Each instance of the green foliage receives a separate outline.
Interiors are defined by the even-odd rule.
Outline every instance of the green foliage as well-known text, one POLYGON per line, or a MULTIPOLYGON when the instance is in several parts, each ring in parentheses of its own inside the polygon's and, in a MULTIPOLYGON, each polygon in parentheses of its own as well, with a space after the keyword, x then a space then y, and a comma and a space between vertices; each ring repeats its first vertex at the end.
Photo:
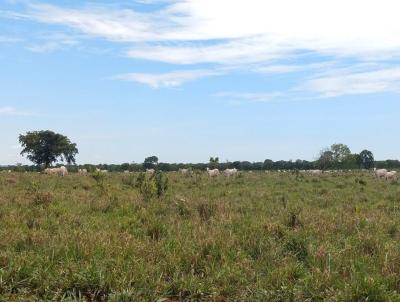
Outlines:
POLYGON ((306 242, 303 238, 294 237, 290 237, 285 244, 285 250, 293 254, 298 260, 303 262, 307 259, 308 253, 306 242))
POLYGON ((372 152, 368 150, 363 150, 359 155, 359 159, 361 166, 365 169, 371 169, 374 165, 374 157, 372 152))
POLYGON ((331 150, 327 149, 321 151, 320 156, 318 160, 318 164, 319 168, 324 170, 332 168, 335 165, 333 153, 331 150))
MULTIPOLYGON (((330 148, 326 148, 321 151, 319 158, 317 162, 319 168, 324 170, 329 169, 358 169, 361 167, 366 167, 372 163, 370 162, 372 153, 370 154, 363 151, 361 154, 352 154, 348 146, 343 144, 333 144, 330 148)), ((373 162, 373 155, 372 160, 373 162)))
POLYGON ((162 172, 158 171, 157 172, 154 178, 156 187, 157 189, 157 194, 158 198, 162 197, 167 192, 168 188, 168 179, 166 175, 162 172))
POLYGON ((142 172, 140 172, 137 177, 136 179, 135 186, 138 189, 140 189, 143 183, 145 182, 146 178, 146 174, 142 172))
POLYGON ((157 192, 157 188, 155 182, 151 179, 145 178, 143 182, 141 184, 139 188, 139 190, 144 200, 148 202, 149 201, 156 196, 157 192))
POLYGON ((99 190, 101 195, 104 195, 108 193, 108 186, 105 181, 106 179, 106 174, 101 172, 102 171, 96 171, 92 173, 91 176, 96 182, 97 187, 99 190))
POLYGON ((100 185, 104 183, 106 176, 106 174, 99 171, 96 171, 91 174, 91 177, 96 181, 97 185, 100 185))
POLYGON ((21 155, 27 154, 27 158, 38 165, 43 165, 48 168, 53 163, 59 160, 67 162, 68 164, 75 163, 75 157, 78 151, 76 144, 70 142, 70 140, 65 136, 46 130, 48 131, 40 131, 28 132, 24 135, 19 135, 19 141, 23 148, 21 155))
POLYGON ((158 157, 156 156, 151 156, 146 158, 145 159, 143 165, 144 168, 147 169, 155 169, 158 164, 158 157))
POLYGON ((367 171, 327 173, 317 178, 301 173, 302 177, 296 177, 296 173, 258 173, 242 173, 241 178, 227 182, 222 179, 208 179, 203 170, 196 181, 176 173, 163 173, 163 177, 168 177, 168 194, 162 195, 163 203, 157 199, 157 175, 151 177, 137 173, 130 175, 114 173, 92 177, 74 174, 64 178, 34 173, 0 173, 0 301, 349 301, 399 301, 400 259, 399 241, 400 185, 377 180, 367 171), (98 196, 98 186, 107 187, 107 194, 98 196))
POLYGON ((333 144, 330 149, 331 149, 332 154, 333 158, 334 161, 340 163, 346 160, 347 157, 351 155, 351 152, 348 146, 344 144, 333 144))
POLYGON ((219 157, 210 157, 208 166, 210 169, 214 169, 219 167, 219 157))

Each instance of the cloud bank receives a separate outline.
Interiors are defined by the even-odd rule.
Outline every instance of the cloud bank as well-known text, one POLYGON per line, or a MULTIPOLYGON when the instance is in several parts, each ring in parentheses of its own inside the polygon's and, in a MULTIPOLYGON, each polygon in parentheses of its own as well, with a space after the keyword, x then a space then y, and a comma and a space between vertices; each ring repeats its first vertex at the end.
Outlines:
MULTIPOLYGON (((125 55, 130 58, 166 63, 175 66, 179 65, 196 66, 191 70, 156 74, 134 73, 117 76, 114 78, 142 83, 154 88, 179 86, 186 82, 212 75, 219 69, 247 69, 252 72, 269 75, 299 72, 310 72, 315 74, 305 77, 302 87, 305 91, 312 91, 322 96, 329 97, 351 94, 386 92, 399 92, 395 87, 398 82, 398 60, 400 52, 400 24, 398 17, 400 2, 395 0, 337 0, 333 1, 309 0, 283 0, 279 1, 265 0, 182 0, 160 1, 139 1, 144 5, 163 4, 152 10, 136 10, 109 5, 82 5, 74 8, 47 4, 27 4, 25 12, 10 14, 48 24, 63 26, 82 35, 124 45, 125 55), (344 64, 350 67, 369 62, 378 63, 373 70, 362 72, 350 71, 345 74, 323 76, 319 74, 321 67, 330 64, 333 70, 344 64), (302 60, 303 56, 312 57, 314 62, 305 64, 302 60), (212 66, 209 70, 197 67, 201 64, 208 64, 212 66)), ((33 51, 43 52, 57 49, 55 42, 32 47, 33 51)))

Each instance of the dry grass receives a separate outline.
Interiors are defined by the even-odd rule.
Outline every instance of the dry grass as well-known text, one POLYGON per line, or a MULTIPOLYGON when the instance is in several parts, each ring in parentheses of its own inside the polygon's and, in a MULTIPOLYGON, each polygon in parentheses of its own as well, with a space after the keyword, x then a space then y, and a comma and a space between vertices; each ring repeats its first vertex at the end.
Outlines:
POLYGON ((0 175, 0 301, 156 301, 163 298, 176 301, 400 301, 400 253, 399 244, 400 184, 376 180, 367 174, 327 175, 317 178, 292 174, 262 173, 244 174, 235 179, 227 180, 222 177, 211 180, 204 176, 185 177, 172 172, 169 176, 168 191, 162 198, 143 196, 133 184, 134 180, 118 174, 108 175, 100 182, 89 176, 72 175, 63 178, 34 174, 0 175))

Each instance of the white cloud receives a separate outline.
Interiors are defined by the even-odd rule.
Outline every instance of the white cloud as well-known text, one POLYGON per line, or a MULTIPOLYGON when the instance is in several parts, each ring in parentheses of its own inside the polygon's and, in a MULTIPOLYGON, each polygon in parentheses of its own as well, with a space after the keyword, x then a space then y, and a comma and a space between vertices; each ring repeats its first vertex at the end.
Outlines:
POLYGON ((113 79, 128 81, 132 82, 136 82, 147 85, 153 88, 170 88, 177 87, 186 82, 210 76, 220 75, 222 73, 217 71, 207 70, 189 70, 187 71, 177 71, 159 74, 137 73, 133 73, 118 75, 113 77, 113 79))
POLYGON ((313 98, 331 98, 349 95, 356 95, 380 93, 400 93, 400 67, 383 67, 379 65, 367 64, 361 64, 351 68, 338 68, 317 74, 306 80, 303 84, 288 88, 286 91, 266 92, 219 92, 213 96, 228 98, 234 101, 246 100, 256 102, 268 102, 277 99, 303 100, 313 98))
POLYGON ((32 6, 31 17, 43 22, 65 25, 76 29, 86 34, 122 42, 174 42, 179 44, 159 47, 145 46, 142 49, 139 45, 129 52, 130 56, 179 63, 179 58, 173 58, 177 54, 183 55, 183 63, 211 62, 228 63, 229 59, 244 58, 252 61, 254 54, 260 60, 268 59, 271 55, 282 54, 289 52, 306 51, 345 56, 373 56, 396 55, 400 49, 400 24, 397 13, 400 9, 400 3, 396 0, 339 0, 333 1, 305 0, 301 1, 293 0, 270 1, 262 0, 218 0, 176 0, 159 11, 141 12, 132 10, 95 7, 91 6, 80 9, 71 9, 41 4, 32 6), (213 45, 193 45, 193 41, 208 42, 213 45), (165 49, 172 54, 165 56, 165 49), (187 42, 189 46, 178 45, 187 42), (149 47, 153 51, 148 53, 149 47), (213 54, 207 55, 210 50, 213 54))
POLYGON ((4 43, 5 44, 21 42, 22 40, 20 38, 7 36, 0 36, 0 43, 4 43))
MULTIPOLYGON (((127 46, 126 56, 133 58, 163 62, 177 65, 209 63, 219 65, 211 67, 219 71, 224 64, 224 72, 228 73, 228 68, 243 68, 263 74, 273 74, 309 71, 320 73, 324 69, 336 68, 335 64, 356 68, 343 74, 334 75, 320 74, 308 80, 305 84, 295 88, 325 96, 333 96, 388 91, 397 92, 394 86, 397 81, 397 63, 392 59, 400 57, 400 24, 398 20, 399 0, 325 0, 276 0, 139 0, 143 5, 164 2, 158 10, 153 6, 151 10, 144 11, 122 8, 115 5, 84 5, 73 8, 44 4, 30 4, 24 13, 7 12, 9 15, 32 19, 44 23, 66 26, 86 36, 104 39, 127 46), (381 66, 375 70, 359 71, 356 64, 379 61, 381 66), (314 60, 318 57, 318 63, 299 64, 304 53, 314 60), (388 70, 383 67, 389 61, 393 68, 388 70), (279 62, 294 62, 283 64, 279 62)), ((118 79, 138 82, 155 88, 164 87, 176 87, 185 82, 213 75, 216 71, 202 70, 176 71, 161 74, 134 73, 117 76, 118 79)), ((39 45, 32 45, 30 50, 42 52, 51 51, 70 44, 51 40, 39 45)), ((241 95, 241 99, 257 99, 257 96, 241 95)))
POLYGON ((320 75, 309 80, 297 88, 298 90, 310 93, 316 94, 321 97, 335 97, 345 95, 367 94, 389 92, 396 93, 400 93, 400 67, 390 67, 388 68, 363 71, 339 70, 320 75))
POLYGON ((256 102, 269 102, 284 96, 284 93, 280 92, 219 92, 214 95, 214 96, 219 97, 221 97, 229 99, 232 101, 237 102, 245 100, 245 101, 256 102))
POLYGON ((26 116, 33 115, 33 113, 28 112, 20 111, 13 107, 0 107, 0 115, 15 116, 26 116))
POLYGON ((332 62, 328 61, 323 63, 305 64, 299 65, 301 64, 296 64, 271 65, 261 66, 254 69, 256 72, 264 74, 272 74, 293 73, 298 72, 319 70, 324 69, 331 68, 335 66, 336 62, 332 62))
POLYGON ((62 49, 66 47, 70 47, 79 44, 79 42, 77 41, 69 40, 66 40, 62 41, 49 41, 27 47, 27 49, 33 52, 42 53, 47 53, 52 52, 56 50, 62 49))

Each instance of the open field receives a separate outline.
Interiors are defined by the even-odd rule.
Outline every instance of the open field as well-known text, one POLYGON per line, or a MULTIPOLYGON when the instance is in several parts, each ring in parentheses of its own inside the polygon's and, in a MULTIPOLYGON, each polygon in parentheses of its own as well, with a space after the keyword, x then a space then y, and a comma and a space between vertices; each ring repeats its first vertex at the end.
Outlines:
POLYGON ((218 178, 209 180, 205 174, 185 177, 175 173, 168 174, 169 188, 164 198, 144 198, 135 186, 135 176, 114 173, 97 180, 90 176, 69 175, 65 177, 31 174, 0 174, 0 301, 156 301, 163 298, 174 300, 204 301, 400 301, 400 183, 374 179, 369 173, 355 172, 338 175, 324 175, 317 177, 287 173, 245 173, 234 179, 218 178))

